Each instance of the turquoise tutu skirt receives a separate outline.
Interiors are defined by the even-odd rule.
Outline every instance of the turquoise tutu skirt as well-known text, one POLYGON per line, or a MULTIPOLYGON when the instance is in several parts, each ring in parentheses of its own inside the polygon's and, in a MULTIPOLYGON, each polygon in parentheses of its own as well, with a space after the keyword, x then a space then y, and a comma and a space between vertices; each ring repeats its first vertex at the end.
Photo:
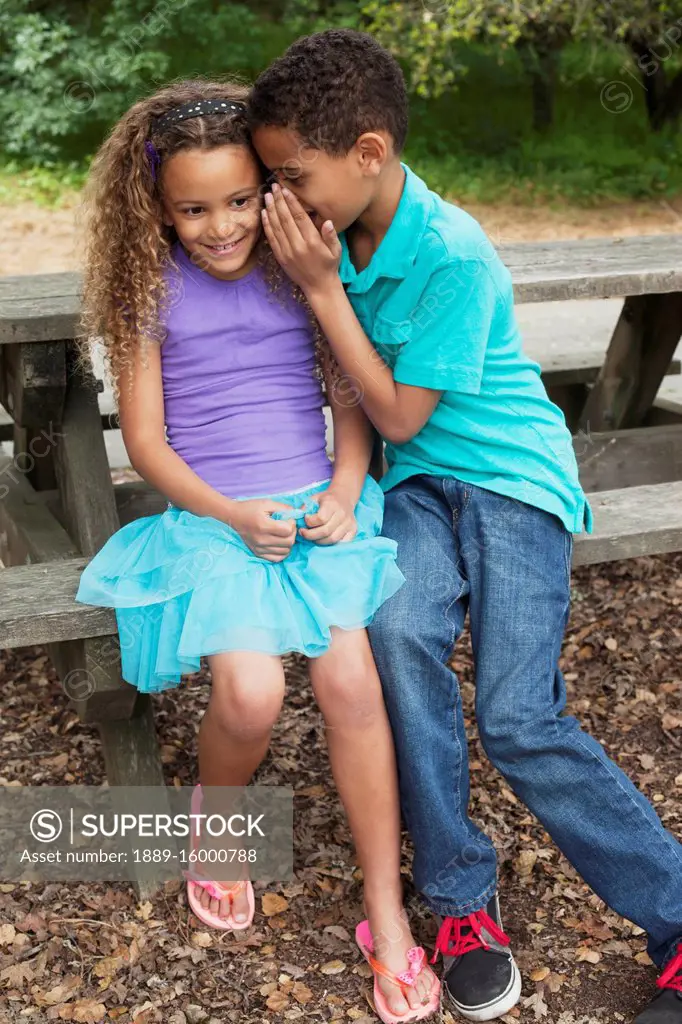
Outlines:
MULTIPOLYGON (((396 563, 396 542, 380 536, 384 505, 383 492, 374 479, 368 476, 355 509, 358 531, 353 541, 324 546, 297 536, 289 555, 277 564, 256 556, 234 529, 215 518, 198 516, 169 504, 166 512, 134 520, 115 532, 82 572, 76 601, 115 608, 120 640, 123 678, 143 692, 158 692, 179 685, 182 675, 199 671, 201 656, 232 650, 251 650, 276 655, 294 651, 315 658, 329 649, 332 625, 348 630, 366 627, 376 611, 405 581, 396 563)), ((297 518, 294 508, 316 509, 315 497, 330 485, 327 481, 304 490, 267 496, 292 506, 292 513, 282 513, 283 518, 297 518)))

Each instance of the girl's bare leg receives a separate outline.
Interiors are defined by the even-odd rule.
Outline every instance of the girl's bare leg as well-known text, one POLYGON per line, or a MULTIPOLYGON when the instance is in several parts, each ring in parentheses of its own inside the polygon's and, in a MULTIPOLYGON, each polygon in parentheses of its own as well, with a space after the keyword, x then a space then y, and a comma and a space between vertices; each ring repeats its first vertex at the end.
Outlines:
MULTIPOLYGON (((202 786, 242 787, 247 785, 267 753, 273 726, 279 716, 284 696, 284 675, 280 658, 256 652, 236 651, 216 654, 208 657, 212 680, 212 687, 209 705, 200 725, 198 744, 199 776, 202 786)), ((200 900, 202 906, 221 917, 229 915, 228 899, 217 901, 202 889, 200 900)), ((246 921, 248 909, 246 894, 242 892, 234 897, 234 918, 238 921, 246 921)))
MULTIPOLYGON (((309 661, 314 694, 324 716, 333 776, 346 811, 364 878, 364 898, 377 958, 395 974, 407 969, 406 951, 415 945, 403 906, 400 873, 400 810, 394 746, 378 676, 365 630, 349 631, 334 629, 332 644, 325 654, 309 661)), ((409 993, 409 1008, 428 1001, 435 976, 428 968, 422 974, 414 990, 409 993)), ((399 1014, 408 1012, 408 1006, 397 985, 381 977, 379 983, 393 1012, 399 1014)))

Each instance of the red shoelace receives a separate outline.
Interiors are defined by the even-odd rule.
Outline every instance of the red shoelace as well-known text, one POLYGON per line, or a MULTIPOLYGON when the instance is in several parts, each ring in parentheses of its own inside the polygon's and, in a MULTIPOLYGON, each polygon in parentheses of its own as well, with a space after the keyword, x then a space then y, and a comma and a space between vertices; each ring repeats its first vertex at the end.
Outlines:
POLYGON ((483 929, 496 941, 505 946, 510 946, 510 939, 487 913, 482 909, 461 918, 449 917, 444 918, 436 939, 435 950, 430 962, 435 964, 439 952, 444 956, 458 956, 478 948, 489 949, 490 947, 481 934, 483 929))
POLYGON ((677 946, 677 952, 657 981, 658 988, 668 988, 682 992, 682 942, 677 946))

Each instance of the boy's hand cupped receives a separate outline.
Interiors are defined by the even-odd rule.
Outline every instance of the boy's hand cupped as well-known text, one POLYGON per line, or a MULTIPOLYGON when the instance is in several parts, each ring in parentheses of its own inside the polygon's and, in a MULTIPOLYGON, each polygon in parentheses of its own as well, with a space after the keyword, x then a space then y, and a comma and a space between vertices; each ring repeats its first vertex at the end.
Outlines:
POLYGON ((293 282, 307 294, 321 290, 337 280, 342 248, 332 222, 326 220, 319 232, 293 193, 275 183, 272 187, 272 193, 265 196, 266 208, 262 213, 265 234, 276 258, 293 282))

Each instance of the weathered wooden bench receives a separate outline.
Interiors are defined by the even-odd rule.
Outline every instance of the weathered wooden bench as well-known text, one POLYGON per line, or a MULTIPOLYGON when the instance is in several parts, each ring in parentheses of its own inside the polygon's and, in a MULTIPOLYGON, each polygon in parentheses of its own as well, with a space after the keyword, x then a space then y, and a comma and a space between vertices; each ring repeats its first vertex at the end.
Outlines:
MULTIPOLYGON (((79 277, 68 273, 0 279, 0 404, 7 414, 0 426, 0 440, 13 439, 14 455, 0 460, 0 577, 0 647, 46 644, 69 700, 83 721, 95 723, 101 736, 109 784, 161 785, 163 777, 154 730, 151 699, 122 680, 115 616, 111 610, 80 605, 73 601, 82 567, 122 523, 165 509, 166 500, 144 484, 112 484, 102 428, 116 425, 115 417, 101 415, 97 399, 100 381, 75 372, 74 334, 77 328, 79 277)), ((576 425, 575 444, 583 482, 595 511, 595 533, 576 538, 574 563, 581 564, 682 549, 682 418, 674 407, 656 411, 655 398, 665 373, 680 371, 673 355, 682 330, 682 235, 647 238, 504 246, 500 253, 511 270, 518 302, 558 301, 582 297, 624 297, 624 306, 604 361, 590 336, 565 355, 559 329, 539 355, 548 388, 576 425)))

